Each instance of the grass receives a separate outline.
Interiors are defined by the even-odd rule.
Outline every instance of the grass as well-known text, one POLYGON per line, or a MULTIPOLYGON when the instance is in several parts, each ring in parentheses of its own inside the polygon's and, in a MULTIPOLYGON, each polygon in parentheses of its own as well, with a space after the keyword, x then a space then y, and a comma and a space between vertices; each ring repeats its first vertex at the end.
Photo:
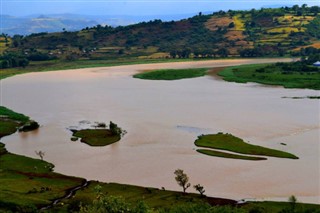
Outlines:
POLYGON ((123 184, 113 183, 103 183, 94 181, 90 181, 88 187, 78 191, 75 195, 71 200, 64 200, 64 208, 68 208, 70 211, 70 206, 77 206, 80 202, 84 204, 92 204, 92 198, 96 198, 97 194, 96 190, 97 186, 101 187, 100 192, 108 196, 120 196, 125 199, 129 203, 134 204, 140 201, 144 201, 150 208, 155 210, 151 212, 159 212, 156 210, 162 209, 162 210, 171 208, 179 205, 183 205, 199 203, 208 203, 224 205, 229 204, 234 204, 235 201, 227 199, 214 198, 206 197, 202 197, 198 194, 192 193, 185 193, 167 190, 148 187, 143 187, 123 184))
POLYGON ((29 121, 29 117, 19 113, 17 113, 3 106, 0 106, 0 114, 3 118, 5 116, 6 118, 14 120, 20 122, 24 123, 28 121, 29 121))
POLYGON ((29 117, 19 113, 17 113, 3 106, 0 106, 0 138, 12 134, 17 131, 18 128, 29 122, 29 117))
POLYGON ((298 159, 298 157, 292 154, 286 152, 255 145, 252 145, 245 142, 241 139, 230 134, 219 133, 217 134, 212 134, 199 136, 195 143, 196 146, 214 149, 223 150, 229 151, 237 153, 251 155, 266 156, 282 158, 297 159, 298 159))
POLYGON ((137 78, 151 80, 177 80, 189 78, 193 78, 200 77, 206 75, 208 68, 196 68, 192 69, 164 69, 147 72, 143 73, 136 74, 132 77, 137 78))
POLYGON ((227 153, 214 150, 202 149, 197 149, 198 152, 206 155, 218 157, 229 158, 233 159, 250 160, 267 160, 267 158, 251 156, 247 156, 234 154, 227 153))
POLYGON ((233 67, 229 67, 219 72, 218 75, 222 76, 224 80, 233 82, 242 83, 253 82, 270 85, 278 85, 282 86, 286 88, 305 88, 319 90, 320 88, 320 72, 307 73, 295 72, 287 72, 285 73, 276 69, 271 72, 266 73, 262 73, 256 72, 257 69, 266 67, 266 64, 257 64, 255 65, 244 65, 233 67))
POLYGON ((264 202, 250 202, 245 205, 244 204, 241 208, 247 211, 248 212, 259 212, 264 213, 285 212, 305 212, 305 213, 309 212, 316 213, 320 213, 319 206, 320 205, 314 204, 309 204, 299 203, 299 202, 295 204, 294 211, 292 208, 292 203, 288 202, 280 202, 266 201, 264 202))
POLYGON ((114 135, 110 130, 106 129, 83 129, 85 130, 80 130, 74 133, 73 136, 76 137, 81 138, 81 142, 83 142, 91 146, 104 146, 109 145, 118 141, 122 138, 121 137, 120 135, 114 135))
POLYGON ((0 138, 4 137, 5 136, 9 135, 15 132, 16 132, 18 127, 22 125, 17 122, 10 120, 1 120, 0 118, 0 138))
POLYGON ((245 29, 245 27, 243 19, 242 20, 241 15, 235 15, 237 16, 233 16, 233 18, 235 26, 235 30, 237 30, 244 31, 245 29))
POLYGON ((31 209, 38 208, 42 206, 50 204, 52 200, 63 196, 66 190, 81 184, 83 180, 82 178, 71 177, 52 172, 53 165, 47 162, 40 160, 13 154, 6 152, 3 143, 0 147, 0 209, 5 210, 10 210, 16 212, 22 212, 27 209, 31 209))

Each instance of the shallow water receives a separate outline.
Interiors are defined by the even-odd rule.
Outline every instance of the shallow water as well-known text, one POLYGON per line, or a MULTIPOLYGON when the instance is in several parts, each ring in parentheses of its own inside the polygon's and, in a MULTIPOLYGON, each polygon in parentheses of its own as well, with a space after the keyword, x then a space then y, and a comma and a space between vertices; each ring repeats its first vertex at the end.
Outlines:
POLYGON ((45 151, 45 160, 55 164, 55 171, 70 175, 108 182, 116 182, 177 190, 181 190, 175 182, 173 171, 180 167, 189 175, 191 184, 203 184, 207 195, 237 199, 248 198, 279 200, 286 200, 291 195, 295 195, 300 201, 316 203, 320 203, 319 138, 319 99, 291 99, 282 97, 320 96, 318 91, 303 89, 286 89, 255 84, 241 84, 226 82, 210 76, 176 81, 154 81, 135 79, 130 76, 138 71, 159 68, 210 67, 246 63, 263 62, 268 60, 231 60, 227 61, 211 61, 127 66, 25 74, 1 80, 1 104, 21 113, 27 114, 42 125, 38 131, 27 133, 18 133, 2 139, 9 151, 37 158, 35 150, 45 151), (301 158, 297 160, 272 158, 259 162, 218 158, 203 155, 195 151, 194 140, 201 134, 221 132, 231 133, 251 143, 290 152, 301 158), (113 121, 128 132, 121 141, 106 147, 90 147, 83 143, 70 141, 71 133, 67 128, 85 120, 106 122, 113 121))

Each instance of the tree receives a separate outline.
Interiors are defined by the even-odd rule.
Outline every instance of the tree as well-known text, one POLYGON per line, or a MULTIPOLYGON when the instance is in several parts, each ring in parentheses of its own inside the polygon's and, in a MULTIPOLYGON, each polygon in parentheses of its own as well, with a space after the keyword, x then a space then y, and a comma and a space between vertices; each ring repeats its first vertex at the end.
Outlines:
POLYGON ((176 175, 175 180, 177 181, 178 185, 182 187, 183 188, 183 192, 185 193, 187 188, 188 188, 192 185, 191 184, 187 182, 189 182, 189 177, 185 174, 183 170, 179 169, 178 169, 176 170, 175 170, 174 174, 176 175))
POLYGON ((201 196, 203 196, 205 191, 203 186, 199 184, 193 186, 195 190, 197 190, 199 192, 201 196))
POLYGON ((43 158, 45 154, 45 152, 44 152, 40 150, 41 151, 35 151, 36 155, 38 155, 41 159, 43 162, 43 158))
POLYGON ((288 200, 290 204, 291 212, 295 212, 296 202, 297 204, 297 198, 293 195, 291 195, 288 200))

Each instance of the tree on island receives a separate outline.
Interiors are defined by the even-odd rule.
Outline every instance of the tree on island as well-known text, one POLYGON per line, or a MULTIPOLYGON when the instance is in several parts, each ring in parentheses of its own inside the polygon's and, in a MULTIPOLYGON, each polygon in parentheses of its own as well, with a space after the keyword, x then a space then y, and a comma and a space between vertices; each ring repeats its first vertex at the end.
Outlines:
POLYGON ((187 188, 188 188, 192 185, 191 184, 187 182, 189 182, 189 177, 185 174, 183 170, 179 169, 178 169, 176 170, 175 170, 174 174, 176 175, 175 180, 177 181, 178 185, 182 187, 183 188, 183 192, 185 193, 187 188))

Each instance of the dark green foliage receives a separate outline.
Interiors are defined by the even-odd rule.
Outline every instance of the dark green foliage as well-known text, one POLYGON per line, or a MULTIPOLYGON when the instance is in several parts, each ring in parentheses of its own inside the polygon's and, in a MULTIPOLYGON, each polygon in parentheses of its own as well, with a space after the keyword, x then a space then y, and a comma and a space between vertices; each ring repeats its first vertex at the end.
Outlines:
POLYGON ((208 70, 208 68, 195 68, 193 69, 171 69, 157 70, 143 73, 137 74, 136 74, 132 77, 136 78, 152 80, 176 80, 190 78, 200 77, 205 75, 208 70))
POLYGON ((307 31, 310 35, 319 39, 320 39, 320 15, 317 16, 317 17, 310 22, 307 26, 307 31))
POLYGON ((31 120, 27 122, 23 125, 23 126, 19 128, 19 131, 25 132, 34 130, 39 128, 39 124, 35 121, 31 120))
POLYGON ((121 128, 116 124, 111 121, 110 120, 109 128, 112 134, 112 135, 117 136, 121 136, 121 135, 123 132, 121 128))
POLYGON ((29 60, 23 55, 16 53, 7 53, 1 56, 0 57, 0 67, 1 69, 17 67, 25 67, 29 64, 29 60))

